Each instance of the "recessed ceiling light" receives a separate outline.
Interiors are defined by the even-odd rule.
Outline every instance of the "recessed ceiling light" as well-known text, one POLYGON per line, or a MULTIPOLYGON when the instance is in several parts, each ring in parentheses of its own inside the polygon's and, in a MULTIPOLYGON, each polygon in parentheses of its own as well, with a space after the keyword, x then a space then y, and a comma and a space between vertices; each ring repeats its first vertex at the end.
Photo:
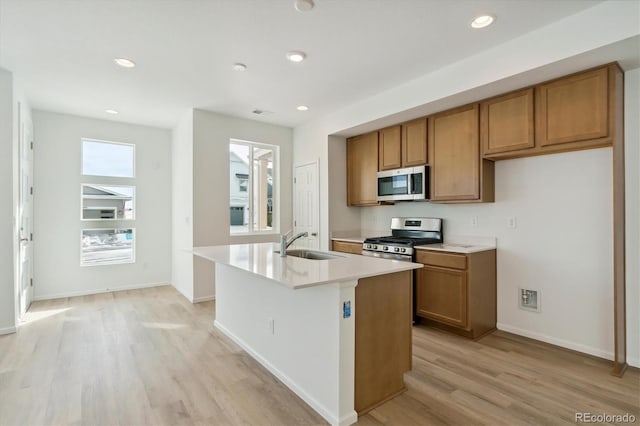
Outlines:
POLYGON ((287 52, 286 56, 289 61, 296 62, 296 63, 301 62, 306 58, 306 54, 304 52, 300 51, 289 51, 291 52, 287 52))
POLYGON ((309 109, 309 107, 305 105, 300 105, 299 107, 298 105, 296 109, 299 111, 308 111, 309 109))
POLYGON ((246 71, 247 67, 245 64, 241 63, 234 63, 232 67, 234 69, 232 70, 243 72, 241 71, 246 71))
POLYGON ((305 12, 309 11, 314 8, 314 4, 313 0, 295 0, 294 5, 295 9, 300 12, 305 12))
POLYGON ((135 62, 132 61, 132 60, 124 58, 115 58, 114 61, 116 64, 122 67, 127 68, 132 68, 136 66, 135 62))
POLYGON ((493 15, 487 14, 483 14, 485 15, 480 15, 476 17, 470 22, 470 26, 475 29, 485 28, 486 27, 490 25, 495 21, 496 17, 493 15))
POLYGON ((111 109, 106 109, 105 112, 109 114, 115 115, 119 113, 117 110, 111 109))

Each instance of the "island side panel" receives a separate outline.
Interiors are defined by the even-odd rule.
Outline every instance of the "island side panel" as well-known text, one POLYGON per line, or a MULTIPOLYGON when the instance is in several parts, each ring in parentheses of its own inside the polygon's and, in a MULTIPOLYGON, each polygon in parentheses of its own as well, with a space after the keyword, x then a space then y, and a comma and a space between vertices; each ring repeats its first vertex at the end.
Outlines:
POLYGON ((404 372, 411 370, 412 344, 412 270, 360 279, 356 291, 357 312, 355 326, 355 410, 361 415, 406 390, 404 383, 404 372))
POLYGON ((353 423, 358 419, 353 406, 354 348, 347 343, 354 340, 354 317, 342 318, 342 302, 350 300, 354 310, 356 281, 322 285, 293 290, 266 278, 222 264, 216 263, 216 327, 232 339, 324 417, 329 423, 342 426, 353 423))

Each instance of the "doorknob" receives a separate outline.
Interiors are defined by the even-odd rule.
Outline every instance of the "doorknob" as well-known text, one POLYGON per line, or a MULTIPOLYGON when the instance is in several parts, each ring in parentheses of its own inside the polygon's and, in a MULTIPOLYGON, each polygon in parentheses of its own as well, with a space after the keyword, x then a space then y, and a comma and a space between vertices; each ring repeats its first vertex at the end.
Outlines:
POLYGON ((27 238, 22 238, 19 240, 21 244, 23 242, 27 242, 30 240, 27 238))

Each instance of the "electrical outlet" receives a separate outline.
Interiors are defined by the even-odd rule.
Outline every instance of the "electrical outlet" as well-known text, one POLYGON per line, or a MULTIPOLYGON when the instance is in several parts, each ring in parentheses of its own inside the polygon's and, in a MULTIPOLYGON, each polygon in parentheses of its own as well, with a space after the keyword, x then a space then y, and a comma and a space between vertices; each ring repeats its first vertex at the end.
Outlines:
POLYGON ((477 227, 478 225, 478 216, 472 216, 471 219, 471 226, 473 227, 477 227))
POLYGON ((514 216, 507 218, 507 228, 513 229, 517 228, 517 218, 514 216))

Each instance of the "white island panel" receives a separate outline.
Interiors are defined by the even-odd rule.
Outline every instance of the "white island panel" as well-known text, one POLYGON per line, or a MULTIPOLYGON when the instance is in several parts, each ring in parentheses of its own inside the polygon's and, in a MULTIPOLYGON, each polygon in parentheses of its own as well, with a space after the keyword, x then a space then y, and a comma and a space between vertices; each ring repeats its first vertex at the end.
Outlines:
POLYGON ((354 409, 354 380, 355 292, 356 280, 346 281, 294 290, 269 279, 223 264, 217 264, 216 269, 216 281, 217 289, 215 326, 238 344, 311 406, 332 425, 348 425, 357 421, 357 415, 354 409), (351 317, 343 318, 342 306, 344 302, 351 302, 351 317))

